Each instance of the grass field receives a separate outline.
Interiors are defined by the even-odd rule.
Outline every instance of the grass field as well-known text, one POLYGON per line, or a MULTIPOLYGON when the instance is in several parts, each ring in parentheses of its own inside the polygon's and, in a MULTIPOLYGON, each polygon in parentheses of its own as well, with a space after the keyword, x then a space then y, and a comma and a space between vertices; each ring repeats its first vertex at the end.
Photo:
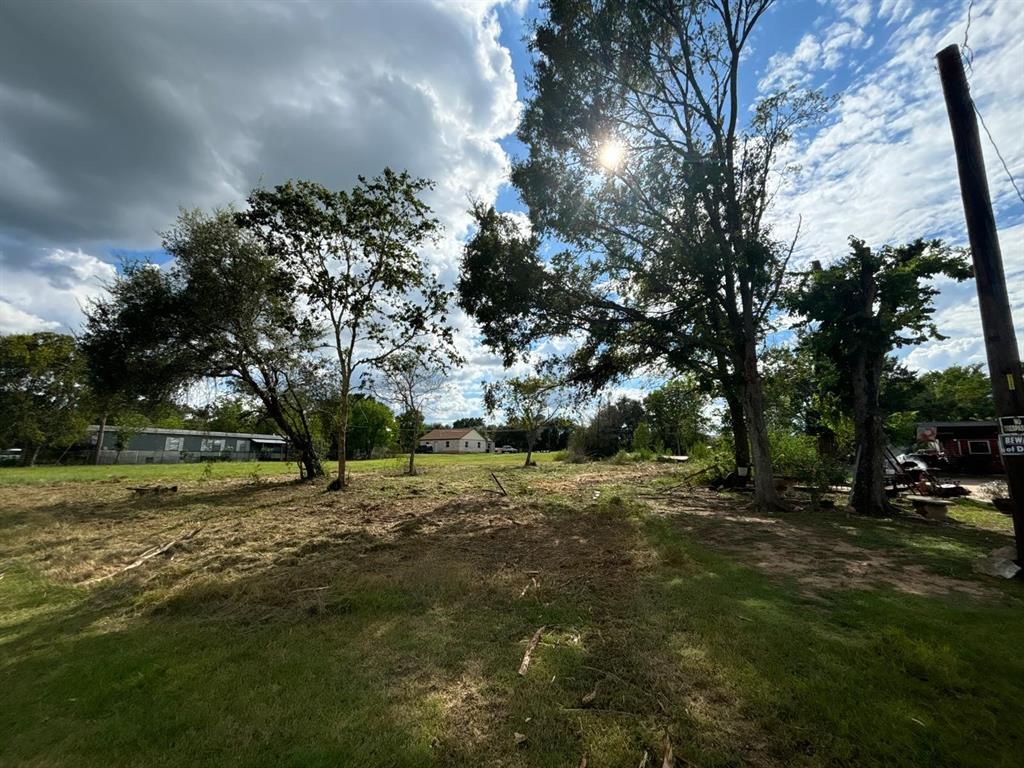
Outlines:
POLYGON ((669 742, 679 766, 1017 766, 1024 741, 1022 588, 975 573, 976 559, 1010 542, 1008 518, 978 506, 958 507, 944 524, 914 519, 864 520, 794 502, 795 511, 774 518, 753 513, 744 497, 676 486, 682 471, 662 465, 568 465, 548 461, 526 470, 514 456, 422 457, 423 475, 408 479, 393 461, 353 464, 353 488, 341 494, 287 480, 291 467, 215 464, 209 479, 195 465, 0 470, 0 766, 559 766, 639 766, 661 766, 669 742), (179 483, 177 495, 132 498, 124 486, 165 480, 179 483), (525 676, 516 673, 531 637, 544 627, 525 676), (125 571, 140 554, 194 532, 173 547, 125 571), (499 496, 491 470, 510 492, 499 496))
MULTIPOLYGON (((298 477, 298 468, 293 462, 218 462, 135 465, 79 465, 23 467, 0 467, 0 485, 45 485, 61 483, 117 482, 129 481, 133 483, 167 483, 205 480, 252 479, 254 474, 261 479, 279 480, 298 477)), ((417 455, 414 463, 427 469, 453 463, 465 467, 474 466, 511 467, 523 464, 526 455, 517 454, 417 455)), ((354 473, 404 470, 408 460, 408 456, 347 462, 348 471, 354 473)), ((324 462, 327 476, 333 476, 337 471, 337 462, 324 462)), ((537 462, 549 461, 552 454, 539 453, 534 455, 537 462)))

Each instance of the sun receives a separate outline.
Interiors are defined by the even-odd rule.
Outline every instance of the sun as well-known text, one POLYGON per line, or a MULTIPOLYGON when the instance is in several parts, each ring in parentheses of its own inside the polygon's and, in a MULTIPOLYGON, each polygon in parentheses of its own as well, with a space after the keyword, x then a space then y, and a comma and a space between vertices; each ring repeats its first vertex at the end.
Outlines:
POLYGON ((618 139, 612 139, 603 143, 599 149, 598 155, 598 159, 600 163, 606 170, 613 171, 619 168, 625 156, 626 148, 618 139))

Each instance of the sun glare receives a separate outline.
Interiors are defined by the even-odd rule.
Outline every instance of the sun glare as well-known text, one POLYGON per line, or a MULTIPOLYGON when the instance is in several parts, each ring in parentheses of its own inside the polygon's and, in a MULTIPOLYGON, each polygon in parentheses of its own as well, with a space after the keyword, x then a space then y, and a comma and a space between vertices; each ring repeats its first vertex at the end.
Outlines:
POLYGON ((605 142, 600 148, 598 158, 601 165, 607 170, 613 171, 618 169, 622 162, 625 155, 625 147, 620 141, 613 139, 605 142))

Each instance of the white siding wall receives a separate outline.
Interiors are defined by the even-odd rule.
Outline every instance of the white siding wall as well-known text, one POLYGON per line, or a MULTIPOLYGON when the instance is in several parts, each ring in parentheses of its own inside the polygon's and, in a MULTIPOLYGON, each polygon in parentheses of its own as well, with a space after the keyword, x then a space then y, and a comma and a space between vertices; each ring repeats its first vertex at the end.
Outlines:
POLYGON ((433 453, 485 453, 487 449, 487 441, 477 431, 472 431, 462 438, 445 440, 421 440, 419 444, 433 446, 433 453))

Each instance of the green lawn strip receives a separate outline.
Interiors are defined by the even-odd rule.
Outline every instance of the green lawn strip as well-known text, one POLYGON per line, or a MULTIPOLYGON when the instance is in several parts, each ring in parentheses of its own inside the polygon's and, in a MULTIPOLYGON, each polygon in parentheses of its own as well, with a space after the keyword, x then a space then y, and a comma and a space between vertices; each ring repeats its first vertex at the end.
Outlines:
MULTIPOLYGON (((296 465, 289 462, 204 462, 175 464, 42 466, 32 467, 0 467, 0 485, 14 485, 95 482, 130 483, 189 482, 226 479, 276 479, 299 476, 296 465)), ((416 457, 416 465, 426 473, 450 466, 465 467, 469 466, 487 469, 511 469, 522 465, 525 455, 521 454, 423 454, 416 457)), ((388 472, 400 474, 405 470, 407 457, 349 461, 347 466, 351 473, 388 472)), ((325 462, 324 466, 327 476, 337 473, 337 462, 325 462)), ((551 461, 554 454, 543 453, 534 455, 539 464, 551 461)))

